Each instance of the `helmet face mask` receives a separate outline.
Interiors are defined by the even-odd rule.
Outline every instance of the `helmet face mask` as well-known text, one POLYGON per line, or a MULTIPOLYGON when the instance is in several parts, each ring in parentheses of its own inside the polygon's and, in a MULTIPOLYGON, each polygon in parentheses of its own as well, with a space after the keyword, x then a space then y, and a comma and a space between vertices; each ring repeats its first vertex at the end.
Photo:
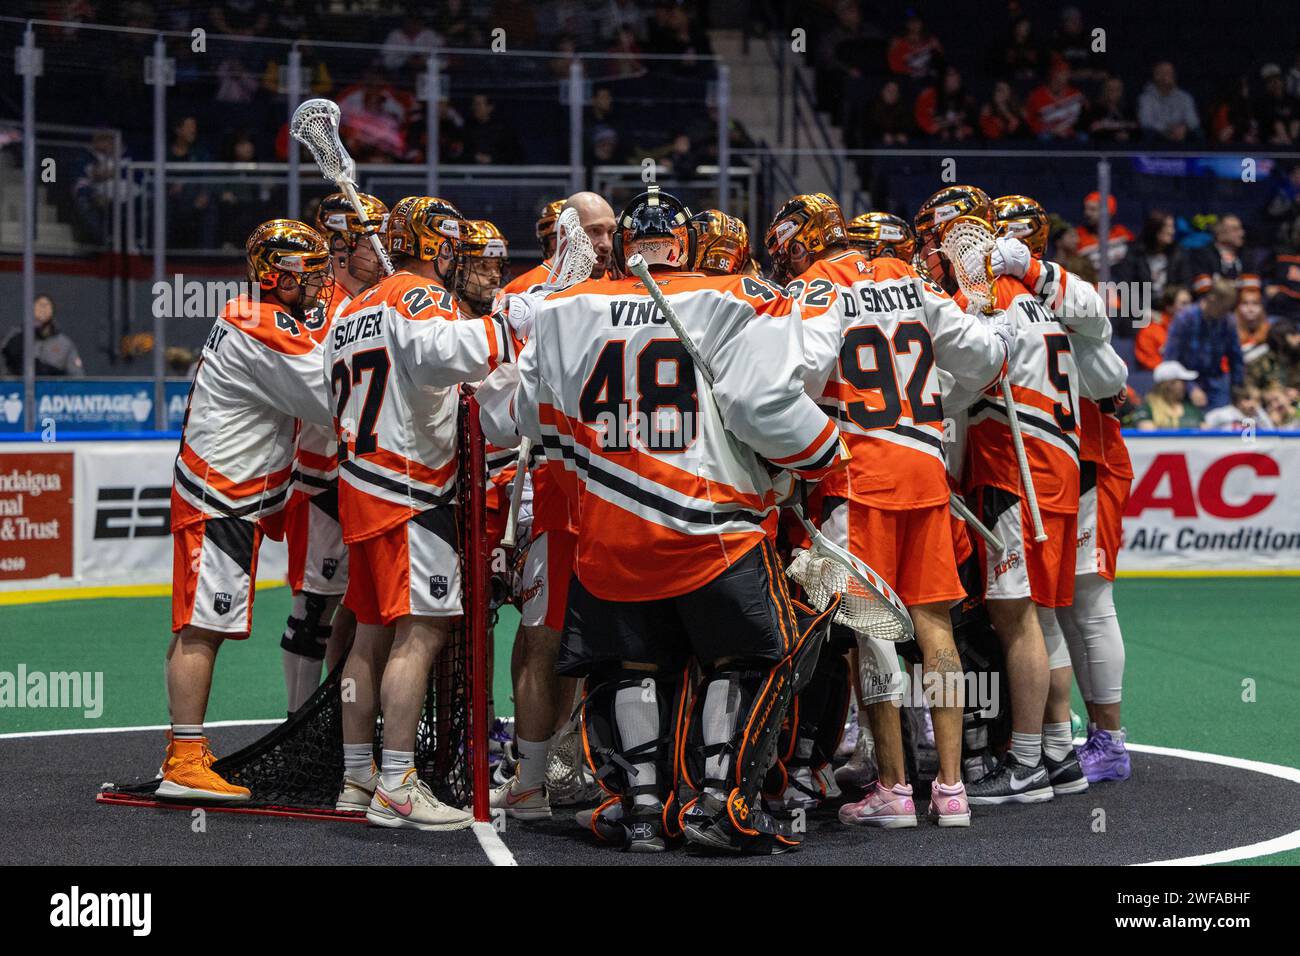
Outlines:
POLYGON ((382 273, 378 258, 366 240, 369 235, 383 235, 387 226, 388 210, 385 204, 374 196, 362 193, 357 194, 363 210, 358 214, 342 192, 330 194, 321 201, 316 218, 316 230, 327 238, 335 276, 345 273, 352 278, 359 289, 367 288, 377 282, 382 273))
POLYGON ((306 309, 327 298, 332 288, 329 247, 322 236, 305 223, 296 220, 276 219, 263 223, 251 233, 246 243, 246 252, 249 280, 255 283, 263 294, 271 294, 289 308, 306 309))
POLYGON ((491 310, 493 299, 503 283, 505 269, 508 264, 508 245, 504 236, 494 224, 486 220, 465 220, 459 247, 455 287, 455 294, 478 314, 485 314, 491 310))
POLYGON ((677 269, 691 268, 696 256, 696 234, 690 223, 691 211, 674 196, 662 192, 657 185, 651 184, 645 193, 638 195, 626 206, 617 219, 613 243, 614 260, 620 272, 627 273, 626 258, 634 253, 642 255, 649 266, 659 265, 677 269))
POLYGON ((956 287, 955 279, 940 248, 946 225, 961 216, 974 216, 993 224, 995 216, 993 202, 985 191, 976 186, 957 185, 943 188, 923 202, 914 218, 916 240, 920 247, 917 256, 925 267, 922 271, 934 281, 951 293, 956 287))
POLYGON ((911 225, 901 218, 884 212, 868 212, 854 218, 848 224, 849 243, 870 258, 891 257, 911 264, 916 252, 916 237, 911 225))
POLYGON ((1025 195, 1010 195, 997 198, 994 202, 996 218, 994 224, 998 235, 1020 239, 1035 257, 1040 258, 1045 254, 1051 224, 1047 213, 1038 202, 1025 195))
POLYGON ((541 246, 544 259, 549 259, 553 257, 557 239, 556 232, 559 215, 566 203, 563 198, 546 203, 536 224, 536 236, 541 246))
POLYGON ((847 246, 849 242, 847 226, 838 203, 826 193, 796 195, 783 205, 774 218, 765 235, 765 246, 772 263, 774 278, 781 283, 790 281, 807 268, 815 258, 829 251, 847 246))

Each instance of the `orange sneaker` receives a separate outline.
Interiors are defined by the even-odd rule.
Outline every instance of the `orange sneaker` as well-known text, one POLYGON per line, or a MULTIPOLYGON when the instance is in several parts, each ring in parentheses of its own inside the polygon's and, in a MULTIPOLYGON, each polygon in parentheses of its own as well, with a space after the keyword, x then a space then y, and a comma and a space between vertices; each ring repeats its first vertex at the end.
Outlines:
POLYGON ((215 759, 210 750, 206 737, 198 740, 173 740, 164 766, 164 774, 156 792, 156 796, 167 799, 241 802, 251 799, 251 792, 246 788, 229 783, 211 769, 215 759))

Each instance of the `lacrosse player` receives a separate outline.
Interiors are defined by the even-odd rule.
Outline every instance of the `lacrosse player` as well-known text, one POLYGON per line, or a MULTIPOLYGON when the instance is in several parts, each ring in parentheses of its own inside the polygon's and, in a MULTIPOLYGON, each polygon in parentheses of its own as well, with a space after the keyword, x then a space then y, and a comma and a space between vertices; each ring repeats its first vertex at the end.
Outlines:
MULTIPOLYGON (((355 616, 340 604, 347 582, 347 552, 338 520, 337 461, 336 439, 332 428, 304 421, 300 427, 294 462, 294 489, 285 510, 285 537, 288 550, 288 580, 293 596, 293 606, 281 639, 289 713, 299 709, 320 683, 323 662, 328 672, 345 654, 355 630, 355 616)), ((358 214, 343 193, 333 193, 320 202, 315 228, 329 243, 334 292, 325 310, 330 322, 339 315, 354 296, 375 283, 382 273, 378 259, 365 237, 382 229, 388 208, 374 196, 358 194, 363 209, 358 214)), ((328 334, 329 322, 312 332, 318 343, 328 334)))
POLYGON ((560 458, 566 487, 577 500, 578 540, 559 663, 562 674, 589 675, 585 706, 613 735, 594 755, 606 765, 601 784, 615 794, 623 812, 616 823, 595 815, 592 827, 632 852, 659 852, 678 823, 691 843, 722 851, 781 852, 798 845, 798 836, 779 826, 758 806, 758 792, 790 699, 790 662, 797 626, 770 535, 777 519, 772 484, 761 458, 811 479, 820 478, 841 461, 838 430, 803 391, 798 372, 803 340, 788 297, 764 280, 737 276, 708 277, 683 271, 694 259, 695 235, 681 202, 652 186, 622 211, 613 240, 615 267, 622 275, 629 256, 641 254, 713 373, 712 394, 685 345, 667 328, 646 288, 635 278, 587 281, 541 300, 521 365, 515 407, 520 431, 560 458), (704 793, 677 813, 670 788, 684 664, 692 653, 704 672, 698 719, 703 737, 704 793))
POLYGON ((535 235, 542 248, 543 260, 540 264, 522 273, 514 278, 502 288, 499 296, 526 292, 530 287, 545 283, 555 251, 556 237, 556 224, 561 211, 566 204, 566 200, 558 199, 545 204, 535 226, 535 235))
POLYGON ((250 790, 227 782, 211 769, 214 760, 203 727, 217 651, 225 639, 246 639, 251 628, 257 558, 263 532, 279 537, 283 532, 283 509, 292 489, 294 444, 298 420, 323 425, 331 421, 321 345, 315 336, 327 323, 322 304, 330 298, 329 251, 322 236, 303 222, 279 219, 261 224, 245 244, 250 281, 257 283, 258 297, 240 296, 229 302, 207 336, 189 397, 171 497, 171 528, 174 540, 173 637, 167 652, 166 677, 172 725, 158 797, 190 800, 247 801, 250 790))
MULTIPOLYGON (((969 826, 970 814, 961 776, 962 672, 952 634, 949 608, 966 595, 956 572, 944 451, 944 418, 935 364, 976 392, 997 382, 1006 367, 1014 332, 1007 324, 986 324, 966 315, 950 297, 926 281, 887 244, 875 259, 849 248, 849 234, 838 203, 824 194, 795 196, 780 209, 767 232, 766 243, 776 276, 799 303, 805 342, 805 384, 824 410, 837 417, 852 456, 848 470, 829 477, 820 485, 822 532, 871 566, 893 587, 910 612, 933 696, 931 703, 940 766, 929 809, 941 826, 969 826)), ((864 693, 881 776, 862 801, 841 807, 838 818, 846 824, 891 828, 917 825, 911 786, 906 782, 898 701, 902 693, 897 653, 893 644, 864 636, 859 645, 864 693)))
POLYGON ((441 804, 420 777, 414 764, 415 740, 431 667, 448 639, 448 619, 462 614, 460 568, 455 527, 457 383, 479 380, 514 354, 515 342, 498 317, 456 320, 460 308, 450 290, 455 285, 460 237, 468 230, 460 213, 447 200, 410 196, 394 206, 388 220, 388 249, 396 271, 353 300, 334 324, 326 343, 327 377, 333 390, 340 463, 340 518, 349 551, 349 581, 344 603, 357 615, 357 634, 343 675, 355 681, 357 701, 344 708, 344 782, 337 808, 364 811, 373 825, 431 830, 460 829, 473 822, 469 812, 441 804), (382 761, 377 773, 372 761, 373 720, 381 707, 385 719, 382 761))
MULTIPOLYGON (((1119 716, 1125 653, 1112 594, 1117 554, 1122 534, 1122 515, 1134 474, 1115 411, 1117 397, 1124 395, 1128 368, 1109 343, 1109 322, 1104 340, 1071 333, 1071 346, 1080 375, 1080 500, 1073 604, 1055 610, 1069 648, 1074 673, 1089 714, 1087 743, 1076 753, 1089 782, 1127 779, 1132 772, 1119 716)), ((1044 258, 1049 222, 1044 209, 1030 197, 1015 195, 995 199, 999 233, 1021 239, 1034 257, 1025 267, 1024 281, 1053 314, 1067 319, 1085 313, 1105 318, 1105 305, 1095 287, 1044 258)))

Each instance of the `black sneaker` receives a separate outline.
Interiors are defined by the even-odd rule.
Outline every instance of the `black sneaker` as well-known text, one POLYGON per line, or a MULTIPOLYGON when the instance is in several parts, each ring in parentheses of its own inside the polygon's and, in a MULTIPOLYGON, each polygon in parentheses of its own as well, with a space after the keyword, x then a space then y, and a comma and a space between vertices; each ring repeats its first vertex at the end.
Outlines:
MULTIPOLYGON (((744 808, 743 801, 734 805, 746 811, 746 816, 751 824, 759 823, 758 815, 762 816, 761 829, 741 830, 734 821, 727 804, 709 794, 703 794, 682 816, 683 831, 688 844, 697 851, 743 855, 775 855, 798 849, 802 839, 792 833, 779 835, 777 831, 785 829, 759 808, 744 808)), ((739 791, 733 791, 730 799, 739 801, 739 791)))
POLYGON ((995 769, 978 781, 967 785, 968 800, 973 805, 995 805, 1009 803, 1035 803, 1053 799, 1053 789, 1047 771, 1042 762, 1031 768, 1023 766, 1009 751, 995 769))
POLYGON ((634 806, 632 810, 624 816, 622 826, 626 834, 624 849, 630 853, 654 853, 663 852, 666 848, 663 824, 663 805, 657 804, 652 806, 634 806))
POLYGON ((1089 782, 1078 760, 1075 750, 1072 746, 1066 756, 1057 762, 1044 752, 1043 759, 1053 792, 1057 795, 1081 793, 1088 790, 1089 782))

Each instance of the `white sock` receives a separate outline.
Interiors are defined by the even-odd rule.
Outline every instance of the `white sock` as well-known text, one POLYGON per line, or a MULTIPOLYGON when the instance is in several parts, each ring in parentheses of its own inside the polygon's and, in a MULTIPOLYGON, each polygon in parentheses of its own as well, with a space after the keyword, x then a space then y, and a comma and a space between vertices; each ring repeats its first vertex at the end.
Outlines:
POLYGON ((1018 733, 1013 731, 1011 737, 1011 751, 1021 765, 1030 768, 1038 766, 1041 762, 1042 748, 1042 737, 1037 734, 1018 733))
POLYGON ((373 764, 373 745, 369 743, 355 744, 344 743, 343 747, 345 774, 355 780, 368 780, 373 764))
MULTIPOLYGON (((707 686, 702 717, 703 742, 707 748, 729 742, 733 738, 739 701, 737 696, 733 701, 730 694, 731 684, 730 680, 714 680, 707 686)), ((718 780, 727 776, 730 754, 719 753, 705 758, 705 778, 718 780)), ((703 791, 720 800, 724 800, 728 795, 716 786, 709 786, 703 791)))
POLYGON ((1072 748, 1072 730, 1070 721, 1056 723, 1047 723, 1043 724, 1042 743, 1043 752, 1054 761, 1059 761, 1065 758, 1072 748))
POLYGON ((407 773, 414 768, 414 752, 402 752, 390 750, 385 748, 382 752, 381 761, 381 775, 382 785, 385 790, 391 790, 401 786, 407 773))
POLYGON ((515 747, 518 758, 518 775, 521 790, 528 790, 540 787, 545 783, 547 759, 550 741, 533 742, 516 736, 515 747))
POLYGON ((205 736, 203 724, 178 724, 174 723, 171 725, 173 740, 198 740, 205 736))
MULTIPOLYGON (((615 698, 615 715, 619 734, 625 750, 632 750, 659 739, 659 708, 653 693, 654 681, 649 677, 648 684, 619 688, 615 698)), ((639 758, 643 761, 635 764, 636 776, 629 775, 629 787, 654 787, 657 783, 657 768, 653 759, 639 758)), ((661 802, 655 792, 637 794, 633 801, 636 806, 654 806, 661 802)))

